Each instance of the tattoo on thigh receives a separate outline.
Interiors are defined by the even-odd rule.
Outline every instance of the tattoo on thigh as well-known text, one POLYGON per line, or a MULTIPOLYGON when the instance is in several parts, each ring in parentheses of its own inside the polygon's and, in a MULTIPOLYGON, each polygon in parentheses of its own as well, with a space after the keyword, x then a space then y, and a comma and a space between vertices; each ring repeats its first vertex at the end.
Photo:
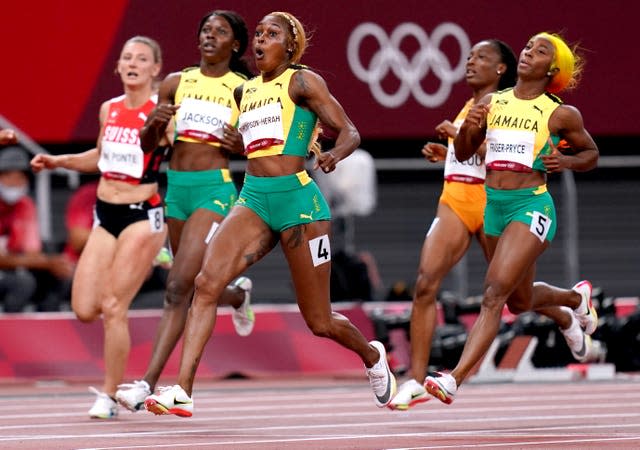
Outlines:
POLYGON ((291 233, 284 244, 287 246, 285 247, 292 249, 300 247, 303 243, 305 239, 304 238, 304 234, 306 230, 306 224, 295 225, 291 230, 291 233))
POLYGON ((271 239, 263 239, 258 242, 258 247, 255 251, 246 253, 244 256, 245 261, 247 265, 251 265, 258 261, 271 251, 275 245, 277 241, 273 236, 271 239))

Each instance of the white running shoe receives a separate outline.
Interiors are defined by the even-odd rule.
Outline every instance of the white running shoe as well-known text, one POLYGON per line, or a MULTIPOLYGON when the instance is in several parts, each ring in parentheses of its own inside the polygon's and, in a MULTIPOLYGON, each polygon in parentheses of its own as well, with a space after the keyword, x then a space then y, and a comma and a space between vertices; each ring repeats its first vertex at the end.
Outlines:
POLYGON ((375 403, 380 408, 387 406, 396 394, 396 380, 388 364, 385 347, 381 342, 375 340, 368 343, 379 351, 380 355, 380 359, 373 367, 365 369, 369 378, 370 384, 373 390, 375 403))
POLYGON ((421 384, 414 379, 406 380, 402 385, 399 386, 397 394, 393 398, 389 405, 389 409, 405 411, 419 403, 427 402, 431 398, 422 384, 421 384))
POLYGON ((586 280, 582 280, 571 289, 581 295, 581 303, 577 308, 573 310, 573 313, 583 329, 584 329, 586 334, 590 335, 594 333, 598 325, 598 316, 596 310, 593 305, 591 297, 592 295, 592 286, 590 282, 586 280))
POLYGON ((157 415, 173 414, 182 417, 191 417, 193 413, 193 399, 187 395, 183 388, 178 385, 170 386, 160 387, 157 394, 152 394, 145 399, 144 405, 147 410, 157 415))
POLYGON ((457 389, 457 384, 455 378, 448 373, 436 372, 434 374, 426 377, 424 382, 424 386, 427 392, 444 403, 447 404, 451 404, 454 400, 457 389))
POLYGON ((580 362, 587 362, 590 358, 592 343, 591 337, 585 333, 581 327, 579 322, 574 315, 572 310, 567 307, 561 307, 561 309, 571 314, 572 322, 568 329, 560 329, 574 358, 580 362))
POLYGON ((93 406, 89 411, 90 418, 101 419, 113 419, 117 417, 118 413, 118 408, 115 400, 105 393, 99 391, 95 388, 91 386, 88 390, 97 396, 93 406))
POLYGON ((252 281, 248 278, 243 276, 236 279, 230 286, 239 288, 244 291, 244 300, 238 309, 233 308, 232 315, 232 321, 237 334, 240 336, 248 336, 252 332, 255 322, 255 315, 250 303, 252 287, 252 281))
POLYGON ((149 384, 143 380, 136 380, 132 383, 120 384, 116 392, 115 397, 118 403, 130 411, 135 412, 143 408, 145 399, 152 394, 149 384))

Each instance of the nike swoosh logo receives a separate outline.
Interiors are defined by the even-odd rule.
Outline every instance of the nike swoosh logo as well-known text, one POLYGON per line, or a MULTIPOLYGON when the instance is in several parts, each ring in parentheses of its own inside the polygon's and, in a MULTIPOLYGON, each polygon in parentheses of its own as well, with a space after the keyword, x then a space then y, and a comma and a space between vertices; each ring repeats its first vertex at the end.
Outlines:
POLYGON ((576 355, 576 356, 580 357, 580 358, 585 356, 587 348, 586 347, 586 339, 583 333, 583 336, 582 347, 580 351, 575 353, 576 355))
POLYGON ((376 397, 380 403, 385 404, 389 401, 391 389, 391 381, 389 372, 387 369, 386 373, 387 377, 387 388, 385 394, 381 396, 376 395, 376 397))
POLYGON ((193 403, 190 401, 179 401, 175 396, 173 401, 174 405, 187 405, 193 403))

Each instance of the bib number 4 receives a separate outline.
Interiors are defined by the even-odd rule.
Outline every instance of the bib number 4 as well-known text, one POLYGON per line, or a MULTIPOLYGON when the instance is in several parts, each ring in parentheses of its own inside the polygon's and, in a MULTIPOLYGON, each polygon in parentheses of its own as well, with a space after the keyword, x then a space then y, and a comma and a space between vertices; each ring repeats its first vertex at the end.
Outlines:
POLYGON ((309 241, 309 247, 314 267, 316 267, 327 262, 331 261, 331 252, 329 239, 328 235, 325 234, 309 241))

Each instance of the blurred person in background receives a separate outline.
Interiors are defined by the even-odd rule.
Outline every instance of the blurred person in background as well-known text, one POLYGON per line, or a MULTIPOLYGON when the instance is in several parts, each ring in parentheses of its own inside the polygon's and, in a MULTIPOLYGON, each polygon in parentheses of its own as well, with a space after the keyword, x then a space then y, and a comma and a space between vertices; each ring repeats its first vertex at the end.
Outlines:
MULTIPOLYGON (((0 148, 0 297, 5 312, 22 312, 33 301, 37 311, 59 311, 64 291, 64 284, 70 280, 73 270, 73 263, 63 254, 48 254, 44 252, 39 230, 39 225, 35 203, 30 196, 29 159, 25 151, 19 146, 0 148), (44 293, 36 297, 36 291, 44 293)), ((7 142, 15 142, 15 139, 8 139, 7 142)))
POLYGON ((13 129, 3 129, 1 130, 0 131, 0 145, 16 144, 18 141, 17 135, 13 129))

